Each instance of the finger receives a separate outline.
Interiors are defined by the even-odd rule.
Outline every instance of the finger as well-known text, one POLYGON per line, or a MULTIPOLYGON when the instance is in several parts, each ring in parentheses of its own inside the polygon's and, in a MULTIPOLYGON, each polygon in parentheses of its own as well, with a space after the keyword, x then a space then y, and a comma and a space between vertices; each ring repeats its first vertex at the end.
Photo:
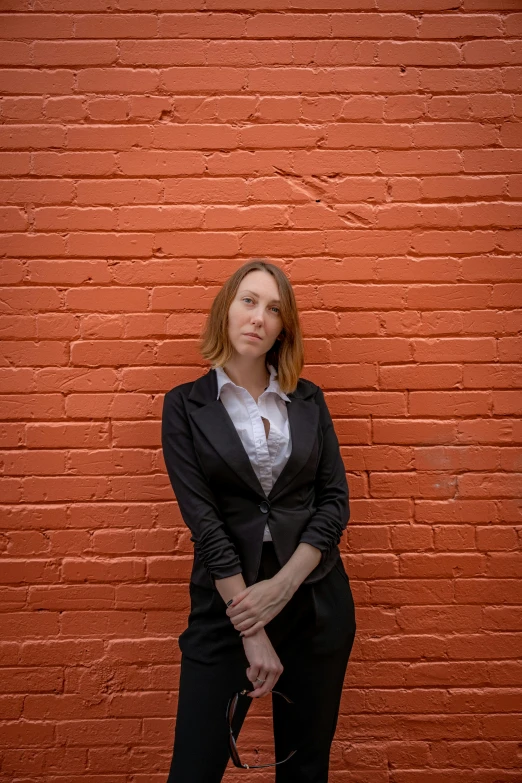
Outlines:
POLYGON ((274 688, 279 677, 279 674, 275 673, 271 673, 269 676, 265 685, 267 689, 267 692, 271 692, 274 688))
POLYGON ((256 681, 253 682, 254 688, 250 695, 254 698, 257 698, 263 695, 267 692, 265 687, 268 680, 268 674, 263 670, 261 670, 257 677, 256 681), (263 680, 265 682, 260 682, 263 680))
POLYGON ((255 685, 255 681, 258 677, 259 678, 263 679, 262 675, 260 675, 260 667, 258 666, 250 666, 246 671, 248 679, 255 685))
POLYGON ((258 621, 257 623, 245 630, 240 633, 241 637, 247 638, 256 634, 260 630, 264 627, 264 623, 262 621, 258 621))
POLYGON ((248 595, 251 589, 250 587, 249 587, 239 593, 235 596, 234 597, 233 601, 230 607, 234 607, 248 595))
POLYGON ((226 612, 231 620, 239 622, 244 619, 247 619, 249 615, 252 610, 245 607, 240 606, 236 608, 231 606, 226 612))
POLYGON ((275 673, 265 673, 263 677, 266 681, 260 685, 257 689, 258 693, 257 697, 259 698, 264 696, 271 692, 274 686, 275 682, 275 673))
POLYGON ((258 622, 259 622, 259 618, 255 617, 246 618, 242 621, 234 622, 234 626, 237 631, 241 632, 249 629, 258 622))

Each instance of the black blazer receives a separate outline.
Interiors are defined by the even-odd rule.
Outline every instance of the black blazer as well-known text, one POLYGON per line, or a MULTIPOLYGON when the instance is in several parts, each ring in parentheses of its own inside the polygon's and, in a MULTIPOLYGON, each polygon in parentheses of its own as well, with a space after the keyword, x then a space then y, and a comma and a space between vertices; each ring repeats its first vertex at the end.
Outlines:
POLYGON ((265 521, 269 526, 276 554, 282 567, 289 559, 300 542, 309 543, 321 551, 322 559, 304 582, 313 583, 323 578, 340 559, 338 544, 349 519, 349 493, 338 441, 322 390, 311 381, 300 378, 287 406, 292 443, 291 455, 268 496, 264 492, 227 410, 217 396, 216 370, 211 369, 194 381, 179 385, 165 395, 162 422, 162 440, 164 459, 183 519, 192 532, 194 559, 191 581, 201 587, 214 588, 214 580, 242 573, 247 587, 256 581, 261 558, 265 521))

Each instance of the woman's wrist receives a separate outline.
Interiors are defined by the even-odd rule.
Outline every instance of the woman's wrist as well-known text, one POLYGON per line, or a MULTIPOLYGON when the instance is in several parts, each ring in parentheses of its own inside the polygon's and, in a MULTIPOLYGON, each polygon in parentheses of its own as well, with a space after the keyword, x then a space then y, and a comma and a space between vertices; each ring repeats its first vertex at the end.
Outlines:
POLYGON ((290 559, 273 577, 274 581, 287 596, 289 600, 303 582, 319 563, 322 557, 320 550, 307 543, 300 543, 290 559))
POLYGON ((242 572, 231 577, 215 580, 215 587, 228 608, 228 606, 236 595, 246 588, 242 572))

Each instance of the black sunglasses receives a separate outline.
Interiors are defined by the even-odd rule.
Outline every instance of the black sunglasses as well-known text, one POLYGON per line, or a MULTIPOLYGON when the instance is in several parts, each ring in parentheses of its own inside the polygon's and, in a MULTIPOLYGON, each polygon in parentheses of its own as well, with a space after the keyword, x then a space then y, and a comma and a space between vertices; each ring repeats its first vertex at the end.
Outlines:
MULTIPOLYGON (((270 764, 252 765, 241 762, 237 748, 236 741, 233 731, 232 724, 239 698, 249 693, 246 689, 236 693, 230 698, 227 706, 226 715, 229 731, 229 746, 230 756, 234 765, 239 768, 250 769, 272 767, 287 761, 298 751, 294 750, 284 759, 270 764)), ((280 692, 272 690, 271 693, 281 697, 289 704, 293 704, 292 700, 280 692)))

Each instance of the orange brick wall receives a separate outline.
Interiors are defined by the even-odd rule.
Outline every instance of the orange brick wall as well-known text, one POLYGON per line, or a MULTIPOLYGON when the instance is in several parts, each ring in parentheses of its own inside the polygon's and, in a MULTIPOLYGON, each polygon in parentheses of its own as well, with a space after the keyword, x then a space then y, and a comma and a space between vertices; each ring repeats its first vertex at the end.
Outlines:
MULTIPOLYGON (((520 583, 521 426, 522 8, 520 0, 55 0, 1 0, 0 152, 1 363, 0 698, 0 783, 165 783, 171 753, 179 659, 177 639, 187 616, 191 547, 161 461, 159 419, 165 391, 204 372, 197 341, 211 301, 226 277, 244 261, 260 254, 283 266, 295 287, 306 337, 306 376, 323 387, 339 434, 351 493, 352 518, 341 546, 357 604, 358 629, 332 755, 331 781, 338 783, 520 783, 522 638, 516 591, 520 583)), ((248 741, 265 743, 267 718, 253 716, 248 741)), ((227 780, 272 781, 272 773, 227 773, 227 780)))

